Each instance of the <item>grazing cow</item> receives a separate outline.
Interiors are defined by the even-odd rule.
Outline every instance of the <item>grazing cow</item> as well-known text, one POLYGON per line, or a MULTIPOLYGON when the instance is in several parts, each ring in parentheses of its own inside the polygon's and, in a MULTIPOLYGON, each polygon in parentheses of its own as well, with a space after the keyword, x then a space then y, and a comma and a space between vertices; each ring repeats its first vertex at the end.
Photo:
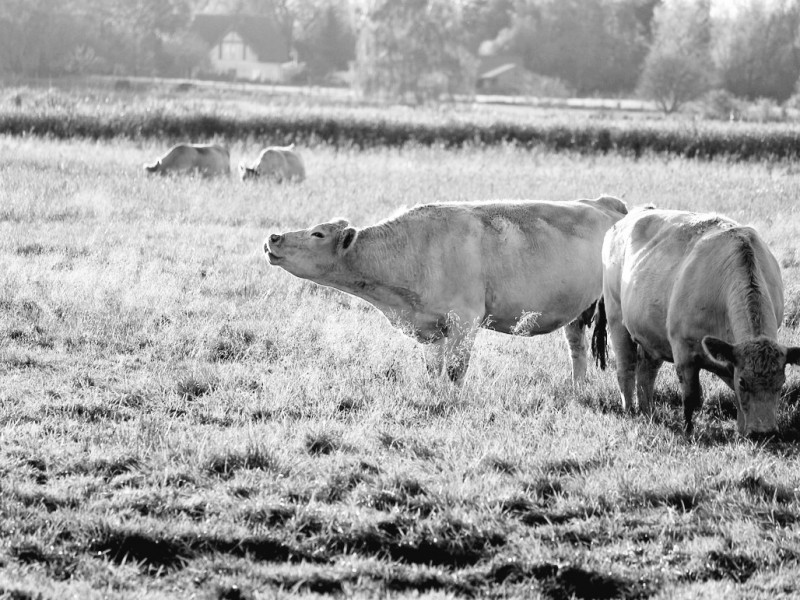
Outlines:
POLYGON ((228 150, 218 145, 204 144, 180 144, 171 148, 162 158, 150 165, 144 165, 144 169, 148 172, 164 174, 169 173, 183 173, 198 172, 204 176, 230 175, 230 159, 228 150))
POLYGON ((674 362, 682 389, 686 432, 691 433, 693 414, 702 404, 699 370, 704 369, 716 374, 736 392, 738 429, 742 435, 765 433, 776 429, 776 409, 787 363, 799 364, 800 348, 787 348, 777 343, 777 332, 783 317, 783 289, 779 264, 755 230, 720 216, 671 210, 638 209, 621 220, 607 233, 603 248, 604 279, 603 292, 611 345, 617 360, 617 376, 624 408, 631 410, 635 386, 640 411, 650 413, 656 374, 663 361, 674 362))
POLYGON ((283 147, 274 146, 266 148, 261 152, 257 161, 248 167, 243 161, 239 166, 240 176, 242 180, 259 177, 264 177, 280 183, 286 181, 301 181, 305 179, 305 168, 302 160, 294 149, 294 144, 283 147))
POLYGON ((586 371, 586 345, 584 331, 602 289, 601 247, 604 233, 628 211, 621 200, 608 196, 596 199, 562 202, 534 201, 471 202, 421 205, 373 226, 357 229, 340 219, 303 230, 270 235, 264 246, 269 262, 301 278, 344 291, 371 302, 394 324, 427 346, 429 372, 444 373, 459 383, 467 370, 476 326, 519 335, 543 335, 563 326, 571 350, 573 380, 583 379, 586 371))

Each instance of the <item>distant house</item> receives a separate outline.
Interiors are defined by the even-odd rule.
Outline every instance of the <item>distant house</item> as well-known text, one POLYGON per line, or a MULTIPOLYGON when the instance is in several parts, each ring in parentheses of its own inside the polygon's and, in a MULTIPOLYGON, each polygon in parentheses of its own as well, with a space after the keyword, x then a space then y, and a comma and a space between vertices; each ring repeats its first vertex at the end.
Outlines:
POLYGON ((285 66, 291 59, 289 43, 276 20, 266 16, 241 15, 200 14, 195 17, 190 30, 210 46, 209 57, 212 70, 215 74, 259 81, 283 82, 286 77, 285 66))
POLYGON ((523 65, 520 57, 512 55, 500 54, 501 55, 481 56, 478 71, 478 76, 476 87, 478 93, 490 94, 495 93, 506 94, 521 91, 525 86, 527 72, 523 65))

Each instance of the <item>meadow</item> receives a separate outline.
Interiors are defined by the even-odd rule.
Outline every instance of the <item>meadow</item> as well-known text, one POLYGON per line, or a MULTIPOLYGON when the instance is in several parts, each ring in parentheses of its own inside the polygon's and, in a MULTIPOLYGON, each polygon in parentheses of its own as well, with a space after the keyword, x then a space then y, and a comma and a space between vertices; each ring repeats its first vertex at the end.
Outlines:
MULTIPOLYGON (((614 373, 591 367, 587 384, 572 387, 567 347, 560 333, 528 340, 481 331, 464 387, 458 389, 426 376, 420 346, 390 326, 374 308, 356 298, 294 278, 263 260, 264 237, 341 216, 365 226, 417 202, 496 198, 576 199, 611 192, 634 206, 650 202, 670 208, 717 211, 758 228, 782 265, 786 291, 786 322, 779 335, 782 343, 800 345, 799 172, 793 164, 554 154, 507 145, 456 149, 416 146, 359 150, 319 145, 302 149, 309 177, 303 184, 283 187, 228 179, 147 178, 140 166, 165 150, 157 141, 89 141, 0 136, 0 598, 177 598, 254 599, 335 595, 352 597, 731 598, 790 598, 800 594, 800 369, 789 369, 780 415, 781 435, 769 443, 755 444, 736 435, 732 394, 712 376, 703 376, 706 399, 691 439, 682 433, 677 383, 671 365, 662 369, 652 421, 621 413, 614 373)), ((232 144, 233 163, 256 154, 263 139, 232 144)))

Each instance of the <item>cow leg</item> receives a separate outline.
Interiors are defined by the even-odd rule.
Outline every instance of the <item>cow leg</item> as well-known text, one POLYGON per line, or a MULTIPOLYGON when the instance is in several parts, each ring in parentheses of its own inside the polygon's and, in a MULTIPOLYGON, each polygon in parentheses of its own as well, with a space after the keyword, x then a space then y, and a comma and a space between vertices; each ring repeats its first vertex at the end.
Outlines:
POLYGON ((445 358, 445 371, 450 380, 454 383, 460 385, 463 381, 465 375, 469 364, 474 339, 474 335, 465 335, 461 336, 450 336, 448 339, 448 346, 445 358))
POLYGON ((691 434, 693 430, 693 416, 696 410, 700 408, 702 404, 702 392, 699 379, 699 369, 695 364, 685 363, 676 363, 676 369, 679 381, 682 387, 685 428, 686 434, 691 434))
POLYGON ((427 370, 430 376, 437 377, 442 374, 445 359, 446 345, 446 338, 443 337, 435 341, 428 343, 423 346, 425 355, 425 361, 427 370))
POLYGON ((451 381, 457 384, 461 384, 468 368, 472 349, 479 322, 480 316, 472 314, 466 310, 462 312, 453 311, 447 316, 446 335, 442 338, 430 344, 428 369, 431 374, 446 374, 451 381))
POLYGON ((616 359, 616 370, 618 383, 622 398, 623 410, 634 411, 634 391, 636 376, 637 352, 637 345, 632 338, 620 319, 609 319, 608 327, 610 343, 616 359))
POLYGON ((655 383, 658 372, 663 362, 650 356, 639 344, 637 350, 636 377, 636 388, 639 411, 648 416, 652 414, 653 410, 653 400, 655 383))
POLYGON ((426 366, 430 376, 438 377, 444 374, 454 383, 461 384, 468 368, 474 339, 474 332, 454 332, 444 338, 425 345, 425 352, 426 366))
POLYGON ((587 348, 585 334, 585 322, 581 316, 579 318, 571 322, 564 327, 564 332, 566 340, 569 346, 572 362, 572 382, 576 383, 586 378, 587 362, 587 348))

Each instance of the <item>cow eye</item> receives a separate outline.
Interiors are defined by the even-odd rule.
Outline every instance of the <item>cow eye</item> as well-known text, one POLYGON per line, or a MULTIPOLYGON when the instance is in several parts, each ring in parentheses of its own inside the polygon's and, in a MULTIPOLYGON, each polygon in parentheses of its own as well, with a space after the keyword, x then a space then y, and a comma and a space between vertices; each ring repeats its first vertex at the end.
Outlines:
POLYGON ((738 383, 739 383, 739 387, 741 391, 746 392, 748 391, 748 387, 747 383, 744 379, 740 377, 738 383))
POLYGON ((314 232, 310 235, 313 237, 322 238, 324 238, 324 235, 320 232, 314 232))

